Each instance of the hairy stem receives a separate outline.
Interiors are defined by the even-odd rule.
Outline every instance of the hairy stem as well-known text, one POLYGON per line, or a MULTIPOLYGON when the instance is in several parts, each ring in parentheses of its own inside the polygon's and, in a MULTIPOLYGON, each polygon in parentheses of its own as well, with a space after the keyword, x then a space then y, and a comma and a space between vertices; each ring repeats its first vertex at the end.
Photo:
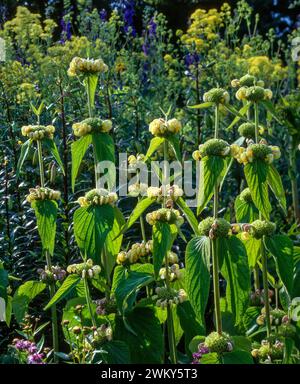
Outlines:
MULTIPOLYGON (((215 311, 215 315, 216 329, 219 334, 222 334, 222 323, 220 303, 219 273, 218 250, 218 239, 214 239, 212 242, 212 256, 213 278, 214 302, 215 311)), ((213 212, 213 216, 216 220, 218 216, 219 200, 219 186, 217 182, 214 189, 213 212)), ((220 121, 219 106, 220 105, 216 104, 215 109, 215 131, 214 136, 216 140, 218 137, 220 121)))
MULTIPOLYGON (((58 359, 55 353, 59 351, 58 330, 56 305, 53 305, 51 308, 52 333, 53 346, 54 352, 54 362, 58 362, 58 359)), ((44 168, 42 150, 41 140, 37 140, 38 158, 39 162, 40 178, 41 187, 45 187, 44 168)), ((51 257, 49 251, 47 250, 46 249, 45 254, 46 262, 48 270, 51 271, 52 269, 51 257)), ((55 284, 53 281, 49 286, 50 299, 54 296, 55 292, 55 284)))
MULTIPOLYGON (((271 332, 270 308, 269 298, 268 285, 268 273, 267 260, 267 256, 264 244, 264 237, 261 242, 261 250, 262 272, 263 281, 264 297, 264 301, 265 311, 267 330, 267 336, 270 336, 271 332)), ((255 130, 255 139, 256 143, 258 143, 259 123, 259 115, 258 104, 254 102, 254 108, 255 130)), ((262 214, 260 212, 259 214, 259 219, 262 220, 263 218, 262 214)))
MULTIPOLYGON (((168 337, 169 347, 170 359, 172 364, 177 364, 177 355, 174 330, 173 317, 171 308, 168 304, 167 311, 167 325, 168 337)), ((164 156, 163 179, 163 190, 164 194, 163 203, 163 207, 166 207, 166 195, 167 175, 167 171, 168 149, 168 143, 165 139, 163 148, 164 150, 164 156)), ((166 285, 169 290, 170 287, 170 280, 168 268, 169 266, 168 258, 168 254, 166 251, 165 257, 166 279, 166 285)))

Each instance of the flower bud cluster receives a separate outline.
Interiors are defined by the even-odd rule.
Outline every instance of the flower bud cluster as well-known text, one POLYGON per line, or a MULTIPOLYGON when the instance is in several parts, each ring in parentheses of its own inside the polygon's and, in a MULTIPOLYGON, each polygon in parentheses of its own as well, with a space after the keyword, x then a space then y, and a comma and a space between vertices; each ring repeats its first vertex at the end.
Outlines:
POLYGON ((274 342, 267 340, 262 340, 259 348, 256 348, 251 351, 252 356, 256 359, 263 363, 271 363, 275 360, 281 360, 283 357, 284 348, 284 344, 283 342, 279 340, 275 340, 275 342, 274 342))
POLYGON ((108 66, 104 63, 102 59, 86 59, 78 57, 74 57, 71 62, 68 71, 68 75, 71 77, 82 74, 90 75, 95 74, 107 72, 108 68, 108 66))
POLYGON ((74 123, 72 126, 73 131, 75 136, 80 137, 84 136, 90 133, 102 132, 106 133, 109 132, 112 128, 112 121, 110 120, 102 120, 99 118, 88 118, 78 123, 74 123))
POLYGON ((93 279, 91 278, 96 278, 99 274, 102 268, 98 265, 94 265, 93 260, 89 258, 86 262, 75 264, 69 265, 67 268, 67 272, 71 274, 73 273, 77 274, 83 278, 87 277, 88 278, 93 279))
MULTIPOLYGON (((239 134, 247 139, 254 139, 255 137, 255 124, 253 123, 247 122, 242 124, 241 124, 238 129, 239 134)), ((264 132, 264 128, 263 126, 259 126, 259 133, 261 136, 264 132)))
MULTIPOLYGON (((168 265, 177 264, 178 264, 179 259, 177 254, 175 252, 171 251, 170 250, 167 254, 167 261, 168 265)), ((163 264, 165 265, 165 257, 163 260, 163 264)))
POLYGON ((97 304, 96 311, 97 315, 102 315, 100 316, 108 315, 112 313, 116 313, 117 312, 117 308, 116 301, 114 297, 106 298, 105 297, 103 298, 95 301, 96 306, 97 304))
MULTIPOLYGON (((264 305, 265 301, 264 294, 264 290, 257 289, 253 292, 251 292, 250 297, 250 301, 251 305, 256 306, 264 305)), ((272 298, 274 296, 274 292, 273 291, 269 289, 268 292, 269 301, 271 304, 272 298)), ((262 313, 263 315, 263 312, 262 313)))
POLYGON ((173 265, 161 268, 159 272, 159 276, 161 280, 166 280, 168 273, 168 278, 171 282, 182 278, 182 276, 179 265, 176 263, 173 264, 173 265))
POLYGON ((81 207, 86 207, 90 205, 104 205, 108 204, 112 205, 117 201, 118 197, 116 193, 114 192, 109 192, 108 190, 101 188, 97 189, 95 189, 91 190, 84 195, 86 196, 78 198, 78 203, 79 203, 81 207))
MULTIPOLYGON (((289 318, 285 312, 283 310, 279 309, 274 309, 270 311, 270 318, 271 324, 278 326, 282 324, 286 324, 290 322, 289 318)), ((266 315, 265 308, 264 306, 261 310, 261 314, 257 317, 256 322, 259 326, 265 325, 266 321, 266 315)))
POLYGON ((228 334, 224 332, 221 335, 217 332, 212 332, 206 337, 204 342, 204 346, 208 348, 211 353, 216 353, 221 354, 225 352, 231 352, 233 349, 233 342, 228 334))
POLYGON ((246 87, 250 87, 256 85, 262 87, 264 87, 265 83, 261 80, 257 80, 255 76, 248 74, 245 75, 239 79, 236 79, 232 80, 231 85, 233 88, 246 87))
POLYGON ((187 296, 186 292, 182 289, 177 290, 172 288, 164 287, 157 287, 155 290, 156 295, 152 296, 152 299, 156 301, 156 306, 160 307, 163 309, 167 308, 168 306, 171 307, 172 305, 176 305, 183 302, 187 300, 187 296))
POLYGON ((231 224, 224 219, 223 218, 219 218, 215 219, 212 217, 208 217, 200 222, 198 228, 200 236, 201 235, 208 236, 212 239, 223 237, 226 237, 231 234, 231 224))
POLYGON ((259 144, 250 143, 247 148, 237 146, 235 143, 231 147, 235 157, 239 163, 243 163, 245 166, 247 163, 251 163, 255 160, 261 160, 270 165, 274 160, 280 159, 281 153, 279 147, 275 146, 270 146, 265 144, 265 140, 261 140, 259 144))
POLYGON ((128 163, 129 169, 134 170, 137 168, 138 168, 144 164, 145 156, 144 154, 137 154, 136 156, 134 155, 130 155, 128 158, 128 163))
POLYGON ((150 225, 154 225, 158 222, 164 222, 170 224, 175 224, 178 226, 182 225, 184 220, 179 211, 175 209, 171 208, 162 208, 155 211, 151 212, 146 215, 146 220, 150 225))
POLYGON ((239 196, 242 201, 246 203, 250 203, 253 202, 253 201, 250 190, 248 187, 246 188, 241 192, 239 196))
POLYGON ((256 220, 250 224, 242 224, 241 226, 243 233, 242 231, 241 238, 243 240, 248 240, 252 237, 256 239, 260 239, 264 236, 270 236, 275 232, 276 228, 276 224, 269 221, 263 220, 256 220))
POLYGON ((53 139, 53 135, 55 131, 55 127, 52 125, 45 126, 41 125, 26 125, 28 126, 23 126, 21 130, 23 136, 30 138, 28 139, 37 140, 41 140, 45 138, 53 139))
POLYGON ((199 145, 199 149, 193 152, 192 156, 193 156, 194 160, 199 160, 204 157, 207 156, 216 156, 225 157, 230 155, 231 153, 231 149, 229 144, 225 141, 221 139, 210 139, 203 144, 199 145))
POLYGON ((149 242, 136 243, 132 245, 130 250, 126 251, 121 251, 117 256, 116 262, 120 265, 127 264, 133 264, 137 262, 141 257, 144 257, 152 253, 153 248, 153 244, 152 240, 147 241, 149 242))
POLYGON ((44 269, 41 269, 41 268, 37 270, 38 273, 41 281, 48 283, 48 284, 51 283, 58 281, 62 281, 64 280, 66 275, 66 271, 60 267, 58 266, 52 266, 50 270, 46 265, 44 269))
POLYGON ((128 190, 129 195, 133 197, 144 196, 147 192, 148 188, 148 184, 142 183, 137 182, 137 183, 129 185, 128 190))
POLYGON ((180 121, 174 118, 170 120, 166 120, 162 118, 158 118, 160 119, 154 119, 149 125, 149 130, 153 136, 164 137, 178 133, 181 130, 182 126, 180 121))
POLYGON ((221 88, 214 88, 208 91, 209 92, 204 93, 203 98, 204 102, 212 102, 218 104, 228 104, 230 99, 229 93, 225 90, 221 88))
POLYGON ((245 100, 253 102, 258 102, 264 100, 270 100, 273 95, 272 90, 264 88, 265 83, 261 80, 257 80, 255 76, 247 74, 239 79, 232 80, 231 84, 233 88, 239 88, 236 93, 236 98, 239 100, 245 100))
POLYGON ((175 185, 169 186, 171 185, 165 185, 167 186, 155 187, 149 187, 147 190, 147 195, 148 197, 153 199, 155 198, 158 203, 164 202, 163 201, 165 197, 168 200, 176 201, 178 198, 183 196, 183 191, 179 186, 175 185))
POLYGON ((26 198, 27 202, 32 203, 33 201, 40 200, 59 200, 62 194, 58 191, 56 191, 46 187, 41 187, 37 186, 36 188, 30 188, 29 190, 29 194, 26 198))

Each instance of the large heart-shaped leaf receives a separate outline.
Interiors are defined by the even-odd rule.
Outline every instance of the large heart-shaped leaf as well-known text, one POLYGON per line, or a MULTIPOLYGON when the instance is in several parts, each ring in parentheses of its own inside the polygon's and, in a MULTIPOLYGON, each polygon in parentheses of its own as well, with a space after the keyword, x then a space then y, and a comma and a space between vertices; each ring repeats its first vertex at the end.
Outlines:
POLYGON ((219 181, 226 169, 226 161, 222 158, 218 156, 205 156, 200 162, 199 192, 198 193, 198 204, 197 211, 198 215, 200 214, 210 200, 213 195, 215 186, 218 185, 219 181))
POLYGON ((76 241, 82 253, 86 255, 89 258, 93 259, 96 264, 100 264, 101 251, 102 251, 104 243, 109 232, 113 228, 114 220, 114 210, 112 206, 108 205, 92 205, 88 207, 81 207, 76 210, 74 214, 74 232, 76 241))
POLYGON ((157 222, 153 227, 152 237, 153 241, 153 261, 155 276, 157 277, 162 264, 165 257, 167 253, 171 248, 174 238, 173 238, 170 226, 168 223, 161 222, 157 222))
POLYGON ((241 199, 239 194, 236 199, 235 202, 235 209, 236 221, 240 223, 250 223, 258 219, 259 214, 258 210, 251 200, 250 202, 241 199))
POLYGON ((204 315, 208 299, 210 286, 210 239, 205 236, 196 236, 188 244, 186 249, 185 260, 186 271, 185 275, 186 283, 186 287, 190 302, 201 325, 204 325, 204 315))
POLYGON ((232 313, 235 319, 235 324, 238 325, 241 321, 249 301, 250 279, 250 274, 246 250, 242 242, 236 236, 232 236, 224 239, 219 239, 220 243, 219 247, 222 251, 224 255, 224 260, 221 268, 221 272, 227 282, 226 293, 227 310, 232 313))
POLYGON ((286 213, 286 200, 285 193, 281 178, 278 172, 272 163, 268 168, 268 172, 267 179, 269 185, 280 205, 284 212, 286 213))
POLYGON ((38 295, 46 288, 46 284, 42 282, 36 281, 27 281, 18 288, 15 293, 13 297, 12 304, 13 312, 15 316, 18 323, 19 323, 23 320, 26 313, 28 309, 28 306, 33 299, 38 295))
POLYGON ((32 208, 34 209, 37 220, 37 226, 38 230, 41 240, 43 249, 49 251, 50 254, 53 255, 55 240, 56 230, 57 208, 57 202, 50 200, 37 200, 32 202, 32 208))
POLYGON ((89 146, 92 142, 92 136, 91 134, 87 134, 79 139, 72 143, 71 147, 72 163, 72 170, 71 174, 72 184, 72 189, 74 192, 75 184, 75 183, 82 160, 89 146))
POLYGON ((293 248, 293 242, 288 236, 284 235, 275 235, 271 237, 265 237, 265 244, 269 252, 274 256, 276 263, 279 276, 286 288, 289 294, 292 295, 293 289, 293 275, 294 271, 293 248))
MULTIPOLYGON (((115 157, 115 153, 114 142, 111 136, 107 133, 96 132, 92 134, 92 141, 94 149, 94 154, 96 159, 96 163, 107 161, 107 170, 103 175, 106 179, 107 185, 109 190, 112 190, 115 184, 116 180, 115 157)), ((104 169, 101 169, 101 172, 104 172, 104 169)))
POLYGON ((268 186, 267 175, 268 177, 268 167, 270 166, 261 160, 257 159, 250 163, 246 164, 244 168, 245 176, 251 193, 252 199, 254 203, 258 209, 263 215, 265 219, 269 219, 269 215, 271 211, 271 206, 269 201, 268 186))
POLYGON ((55 304, 59 302, 68 295, 69 292, 81 281, 81 277, 79 275, 75 274, 70 274, 64 281, 60 287, 56 292, 44 309, 46 310, 48 309, 55 304))

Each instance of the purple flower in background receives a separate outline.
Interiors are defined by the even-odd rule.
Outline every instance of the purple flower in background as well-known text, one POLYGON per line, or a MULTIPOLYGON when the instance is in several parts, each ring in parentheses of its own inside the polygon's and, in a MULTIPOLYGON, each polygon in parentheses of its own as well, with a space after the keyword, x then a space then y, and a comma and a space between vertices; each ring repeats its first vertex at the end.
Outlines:
POLYGON ((190 53, 185 56, 185 65, 189 67, 191 65, 198 64, 200 60, 200 58, 198 54, 196 53, 190 53))
POLYGON ((42 362, 43 354, 41 353, 35 353, 28 356, 28 364, 44 364, 43 360, 42 362))
POLYGON ((99 13, 99 14, 101 21, 106 21, 107 19, 107 11, 104 9, 102 9, 99 13))
POLYGON ((64 41, 70 40, 72 35, 71 32, 71 22, 69 21, 65 22, 64 18, 62 18, 60 24, 62 29, 60 43, 63 44, 66 42, 64 41))
POLYGON ((198 351, 194 353, 193 354, 193 359, 192 364, 200 364, 200 360, 204 354, 210 353, 209 352, 209 348, 204 345, 204 343, 200 343, 198 347, 198 351))
POLYGON ((133 0, 127 0, 124 5, 123 13, 124 25, 124 30, 127 34, 130 30, 132 35, 132 36, 136 37, 136 30, 134 26, 134 22, 135 8, 135 1, 133 0))
POLYGON ((157 25, 154 19, 154 17, 152 17, 148 25, 149 37, 151 38, 156 36, 157 25))

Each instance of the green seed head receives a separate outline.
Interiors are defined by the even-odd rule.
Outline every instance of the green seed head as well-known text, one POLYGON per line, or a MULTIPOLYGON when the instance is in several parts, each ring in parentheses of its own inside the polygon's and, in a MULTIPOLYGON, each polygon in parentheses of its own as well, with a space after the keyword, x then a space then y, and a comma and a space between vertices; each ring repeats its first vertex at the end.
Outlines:
POLYGON ((283 324, 278 328, 278 332, 280 336, 292 338, 296 335, 296 327, 294 325, 290 324, 283 324))
POLYGON ((249 203, 253 201, 252 198, 251 193, 249 188, 245 188, 241 193, 240 195, 240 199, 245 202, 249 203))
POLYGON ((225 90, 221 88, 213 88, 204 94, 203 98, 204 102, 212 102, 218 104, 224 104, 228 103, 230 98, 228 92, 225 90))
POLYGON ((261 239, 264 236, 269 236, 273 234, 275 232, 276 228, 276 224, 269 221, 263 220, 255 220, 251 225, 251 230, 253 237, 257 239, 261 239))
POLYGON ((198 228, 200 236, 201 235, 205 236, 209 236, 209 232, 214 221, 214 218, 212 217, 208 217, 200 222, 198 228))
POLYGON ((243 136, 248 139, 252 139, 255 138, 255 125, 252 123, 244 123, 239 126, 238 131, 241 136, 243 136))
POLYGON ((265 144, 252 144, 248 147, 250 151, 251 150, 252 150, 254 159, 258 159, 265 160, 268 155, 272 154, 272 150, 271 147, 265 144))
POLYGON ((259 86, 252 86, 246 89, 245 97, 248 101, 257 102, 258 102, 265 99, 265 89, 259 86))
POLYGON ((239 82, 240 86, 246 86, 248 87, 253 86, 256 80, 255 76, 249 75, 251 74, 247 74, 245 75, 239 79, 239 82))
POLYGON ((208 217, 199 223, 198 229, 200 234, 206 236, 213 238, 223 237, 227 237, 231 228, 231 226, 229 222, 222 218, 215 219, 212 217, 208 217))
POLYGON ((214 352, 220 354, 224 352, 226 352, 231 351, 233 343, 228 334, 223 332, 221 336, 218 332, 212 332, 205 338, 204 345, 209 348, 210 352, 214 352))
POLYGON ((221 139, 210 139, 205 143, 199 146, 199 150, 201 157, 210 156, 220 156, 224 157, 230 154, 230 148, 229 144, 225 141, 221 139))

